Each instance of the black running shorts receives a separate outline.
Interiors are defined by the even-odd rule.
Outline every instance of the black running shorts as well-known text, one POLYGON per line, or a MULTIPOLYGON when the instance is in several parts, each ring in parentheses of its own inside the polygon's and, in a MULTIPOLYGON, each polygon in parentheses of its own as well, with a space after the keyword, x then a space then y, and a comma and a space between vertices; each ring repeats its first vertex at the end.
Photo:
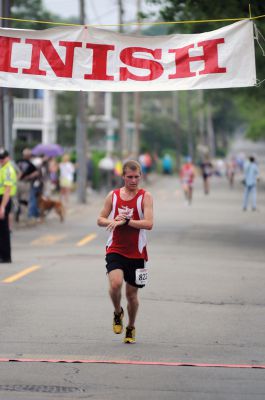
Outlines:
POLYGON ((107 273, 108 273, 116 269, 120 269, 122 270, 124 274, 124 278, 125 282, 126 282, 132 286, 140 288, 142 288, 146 285, 139 285, 135 283, 136 277, 135 270, 145 268, 145 260, 143 259, 133 259, 125 257, 117 253, 110 253, 106 255, 106 265, 107 273))

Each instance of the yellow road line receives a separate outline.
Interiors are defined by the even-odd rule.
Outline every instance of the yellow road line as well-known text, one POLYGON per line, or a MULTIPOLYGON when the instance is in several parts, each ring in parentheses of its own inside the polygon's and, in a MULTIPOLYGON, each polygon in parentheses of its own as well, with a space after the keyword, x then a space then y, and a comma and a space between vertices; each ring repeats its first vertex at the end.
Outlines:
POLYGON ((30 267, 23 270, 22 271, 7 278, 2 281, 4 283, 11 283, 37 270, 41 268, 39 265, 34 265, 30 267))
POLYGON ((65 233, 64 235, 46 235, 39 237, 41 238, 36 239, 31 242, 31 245, 50 245, 55 243, 65 238, 66 237, 65 233))
POLYGON ((85 237, 76 244, 77 247, 80 247, 91 241, 97 237, 97 235, 93 233, 91 234, 90 234, 85 237))

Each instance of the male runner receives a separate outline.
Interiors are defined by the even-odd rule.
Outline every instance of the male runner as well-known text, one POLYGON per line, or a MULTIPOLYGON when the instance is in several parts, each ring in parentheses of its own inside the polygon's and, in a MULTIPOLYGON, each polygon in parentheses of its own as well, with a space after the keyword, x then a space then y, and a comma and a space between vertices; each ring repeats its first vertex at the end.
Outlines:
POLYGON ((137 161, 130 160, 123 165, 123 172, 122 177, 124 181, 124 187, 111 191, 107 196, 102 210, 98 219, 98 225, 102 227, 106 227, 110 234, 106 247, 106 266, 109 279, 109 293, 114 307, 113 330, 115 334, 121 334, 123 330, 123 321, 124 313, 121 303, 123 279, 126 283, 126 291, 128 318, 124 343, 135 343, 135 320, 139 304, 138 297, 138 288, 144 287, 147 279, 147 270, 144 263, 148 260, 146 245, 146 234, 145 230, 151 230, 153 226, 153 202, 151 194, 143 189, 139 189, 139 183, 142 176, 141 167, 137 161))

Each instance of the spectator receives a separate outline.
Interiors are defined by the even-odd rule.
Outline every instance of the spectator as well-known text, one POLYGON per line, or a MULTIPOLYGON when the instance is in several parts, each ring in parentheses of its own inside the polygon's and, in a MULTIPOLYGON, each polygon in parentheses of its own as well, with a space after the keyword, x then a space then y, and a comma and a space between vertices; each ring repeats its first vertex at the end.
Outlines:
POLYGON ((70 160, 70 158, 69 154, 65 154, 62 158, 62 160, 59 164, 60 178, 59 177, 60 187, 60 194, 61 200, 64 205, 67 205, 69 202, 69 196, 73 186, 74 178, 75 168, 73 164, 70 160))
POLYGON ((173 170, 173 165, 171 156, 169 154, 165 154, 162 160, 162 165, 163 173, 166 174, 172 174, 173 170))
MULTIPOLYGON (((17 162, 20 172, 19 176, 18 189, 18 200, 20 207, 21 204, 28 205, 28 217, 31 219, 35 218, 39 218, 38 197, 42 189, 41 184, 41 172, 40 168, 31 161, 32 154, 30 149, 27 148, 22 151, 23 158, 17 162)), ((18 212, 17 221, 18 221, 20 212, 18 212)))
POLYGON ((55 157, 51 157, 49 160, 48 165, 49 176, 50 186, 50 193, 54 192, 58 190, 59 190, 59 166, 57 161, 55 157))

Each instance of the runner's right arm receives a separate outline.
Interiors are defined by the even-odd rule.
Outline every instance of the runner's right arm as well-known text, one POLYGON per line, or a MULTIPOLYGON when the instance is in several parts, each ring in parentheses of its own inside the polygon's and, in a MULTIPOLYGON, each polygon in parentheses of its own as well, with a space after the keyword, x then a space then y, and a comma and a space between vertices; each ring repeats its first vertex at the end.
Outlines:
POLYGON ((102 209, 98 218, 97 221, 98 226, 102 227, 106 227, 106 230, 112 231, 118 226, 124 225, 126 221, 125 217, 121 215, 117 215, 115 219, 110 219, 108 218, 111 212, 112 208, 112 199, 113 191, 111 191, 107 196, 104 203, 103 209, 102 209))

